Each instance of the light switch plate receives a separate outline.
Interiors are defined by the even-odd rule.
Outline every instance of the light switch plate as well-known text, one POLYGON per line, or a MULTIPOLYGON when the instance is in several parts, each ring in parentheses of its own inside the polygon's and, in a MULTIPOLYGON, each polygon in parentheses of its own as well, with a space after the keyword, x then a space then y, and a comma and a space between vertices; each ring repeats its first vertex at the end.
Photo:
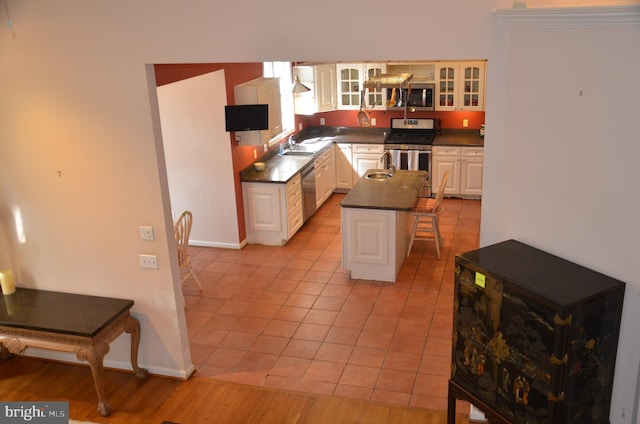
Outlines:
POLYGON ((153 227, 149 226, 140 226, 139 228, 140 236, 141 240, 150 241, 151 241, 155 240, 154 231, 153 232, 153 227))
POLYGON ((157 269, 159 268, 158 264, 158 260, 156 255, 139 254, 139 259, 141 268, 150 269, 157 269))

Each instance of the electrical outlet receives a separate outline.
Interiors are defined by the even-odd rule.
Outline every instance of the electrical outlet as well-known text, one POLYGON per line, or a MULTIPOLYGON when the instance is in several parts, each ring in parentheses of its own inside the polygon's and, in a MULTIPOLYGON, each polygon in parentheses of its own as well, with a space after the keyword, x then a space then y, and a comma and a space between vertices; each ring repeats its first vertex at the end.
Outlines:
POLYGON ((140 254, 139 257, 140 265, 142 268, 149 269, 159 269, 157 256, 153 255, 140 254))
POLYGON ((376 126, 377 122, 376 118, 371 118, 371 124, 372 126, 376 126))
POLYGON ((254 149, 253 152, 253 156, 255 160, 257 157, 257 150, 254 149))
POLYGON ((320 118, 320 125, 325 125, 325 118, 320 118))
POLYGON ((140 236, 141 240, 152 241, 155 239, 154 234, 153 227, 149 226, 140 226, 139 228, 140 236))
POLYGON ((466 128, 468 127, 468 119, 463 119, 463 127, 466 128))

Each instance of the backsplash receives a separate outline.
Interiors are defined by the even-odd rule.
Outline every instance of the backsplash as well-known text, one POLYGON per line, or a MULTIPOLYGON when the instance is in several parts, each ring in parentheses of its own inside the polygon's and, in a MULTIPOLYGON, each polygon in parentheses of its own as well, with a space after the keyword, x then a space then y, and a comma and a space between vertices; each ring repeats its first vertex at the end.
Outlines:
MULTIPOLYGON (((485 112, 469 111, 421 111, 406 114, 410 118, 429 118, 440 119, 442 128, 447 129, 474 129, 479 130, 485 119, 485 112), (463 120, 468 120, 468 128, 463 126, 463 120)), ((317 126, 321 125, 321 118, 324 118, 324 125, 331 126, 358 127, 358 110, 342 110, 322 113, 318 113, 312 116, 308 116, 296 115, 296 133, 299 129, 299 124, 302 123, 303 129, 312 126, 317 126)), ((370 117, 376 121, 375 127, 385 128, 389 128, 391 118, 400 118, 404 116, 403 111, 383 111, 371 110, 369 113, 370 117)))

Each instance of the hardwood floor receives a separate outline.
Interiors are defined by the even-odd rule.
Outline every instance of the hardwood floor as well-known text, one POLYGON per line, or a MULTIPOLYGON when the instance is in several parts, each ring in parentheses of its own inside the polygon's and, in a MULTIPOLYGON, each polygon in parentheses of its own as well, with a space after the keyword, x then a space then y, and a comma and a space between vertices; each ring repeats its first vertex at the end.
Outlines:
MULTIPOLYGON (((412 407, 398 406, 369 401, 303 393, 200 378, 184 381, 152 376, 144 380, 137 380, 133 374, 121 371, 105 370, 107 394, 114 412, 108 417, 100 417, 96 411, 97 399, 89 367, 16 356, 10 359, 0 361, 0 399, 4 401, 68 401, 71 419, 113 424, 164 423, 196 424, 201 423, 329 423, 333 424, 348 423, 409 423, 446 424, 445 412, 412 407)), ((456 423, 468 424, 468 419, 463 415, 458 415, 456 423)))

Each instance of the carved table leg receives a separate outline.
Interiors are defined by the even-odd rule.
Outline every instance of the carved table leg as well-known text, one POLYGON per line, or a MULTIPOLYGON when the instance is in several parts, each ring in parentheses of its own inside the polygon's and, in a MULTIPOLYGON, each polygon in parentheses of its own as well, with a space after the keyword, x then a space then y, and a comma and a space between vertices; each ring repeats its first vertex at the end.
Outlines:
POLYGON ((84 347, 79 349, 76 354, 78 359, 86 361, 89 363, 98 397, 98 406, 97 410, 100 415, 104 417, 108 416, 111 412, 111 407, 106 397, 104 378, 104 374, 103 361, 104 357, 109 350, 109 344, 102 342, 96 342, 90 347, 84 347))
POLYGON ((4 360, 12 358, 13 354, 10 352, 8 350, 1 342, 0 344, 0 359, 4 360))
POLYGON ((132 316, 129 316, 125 323, 125 332, 130 333, 131 337, 131 364, 137 378, 142 379, 146 378, 148 375, 148 370, 138 367, 138 358, 137 360, 140 337, 140 325, 138 320, 132 316))

